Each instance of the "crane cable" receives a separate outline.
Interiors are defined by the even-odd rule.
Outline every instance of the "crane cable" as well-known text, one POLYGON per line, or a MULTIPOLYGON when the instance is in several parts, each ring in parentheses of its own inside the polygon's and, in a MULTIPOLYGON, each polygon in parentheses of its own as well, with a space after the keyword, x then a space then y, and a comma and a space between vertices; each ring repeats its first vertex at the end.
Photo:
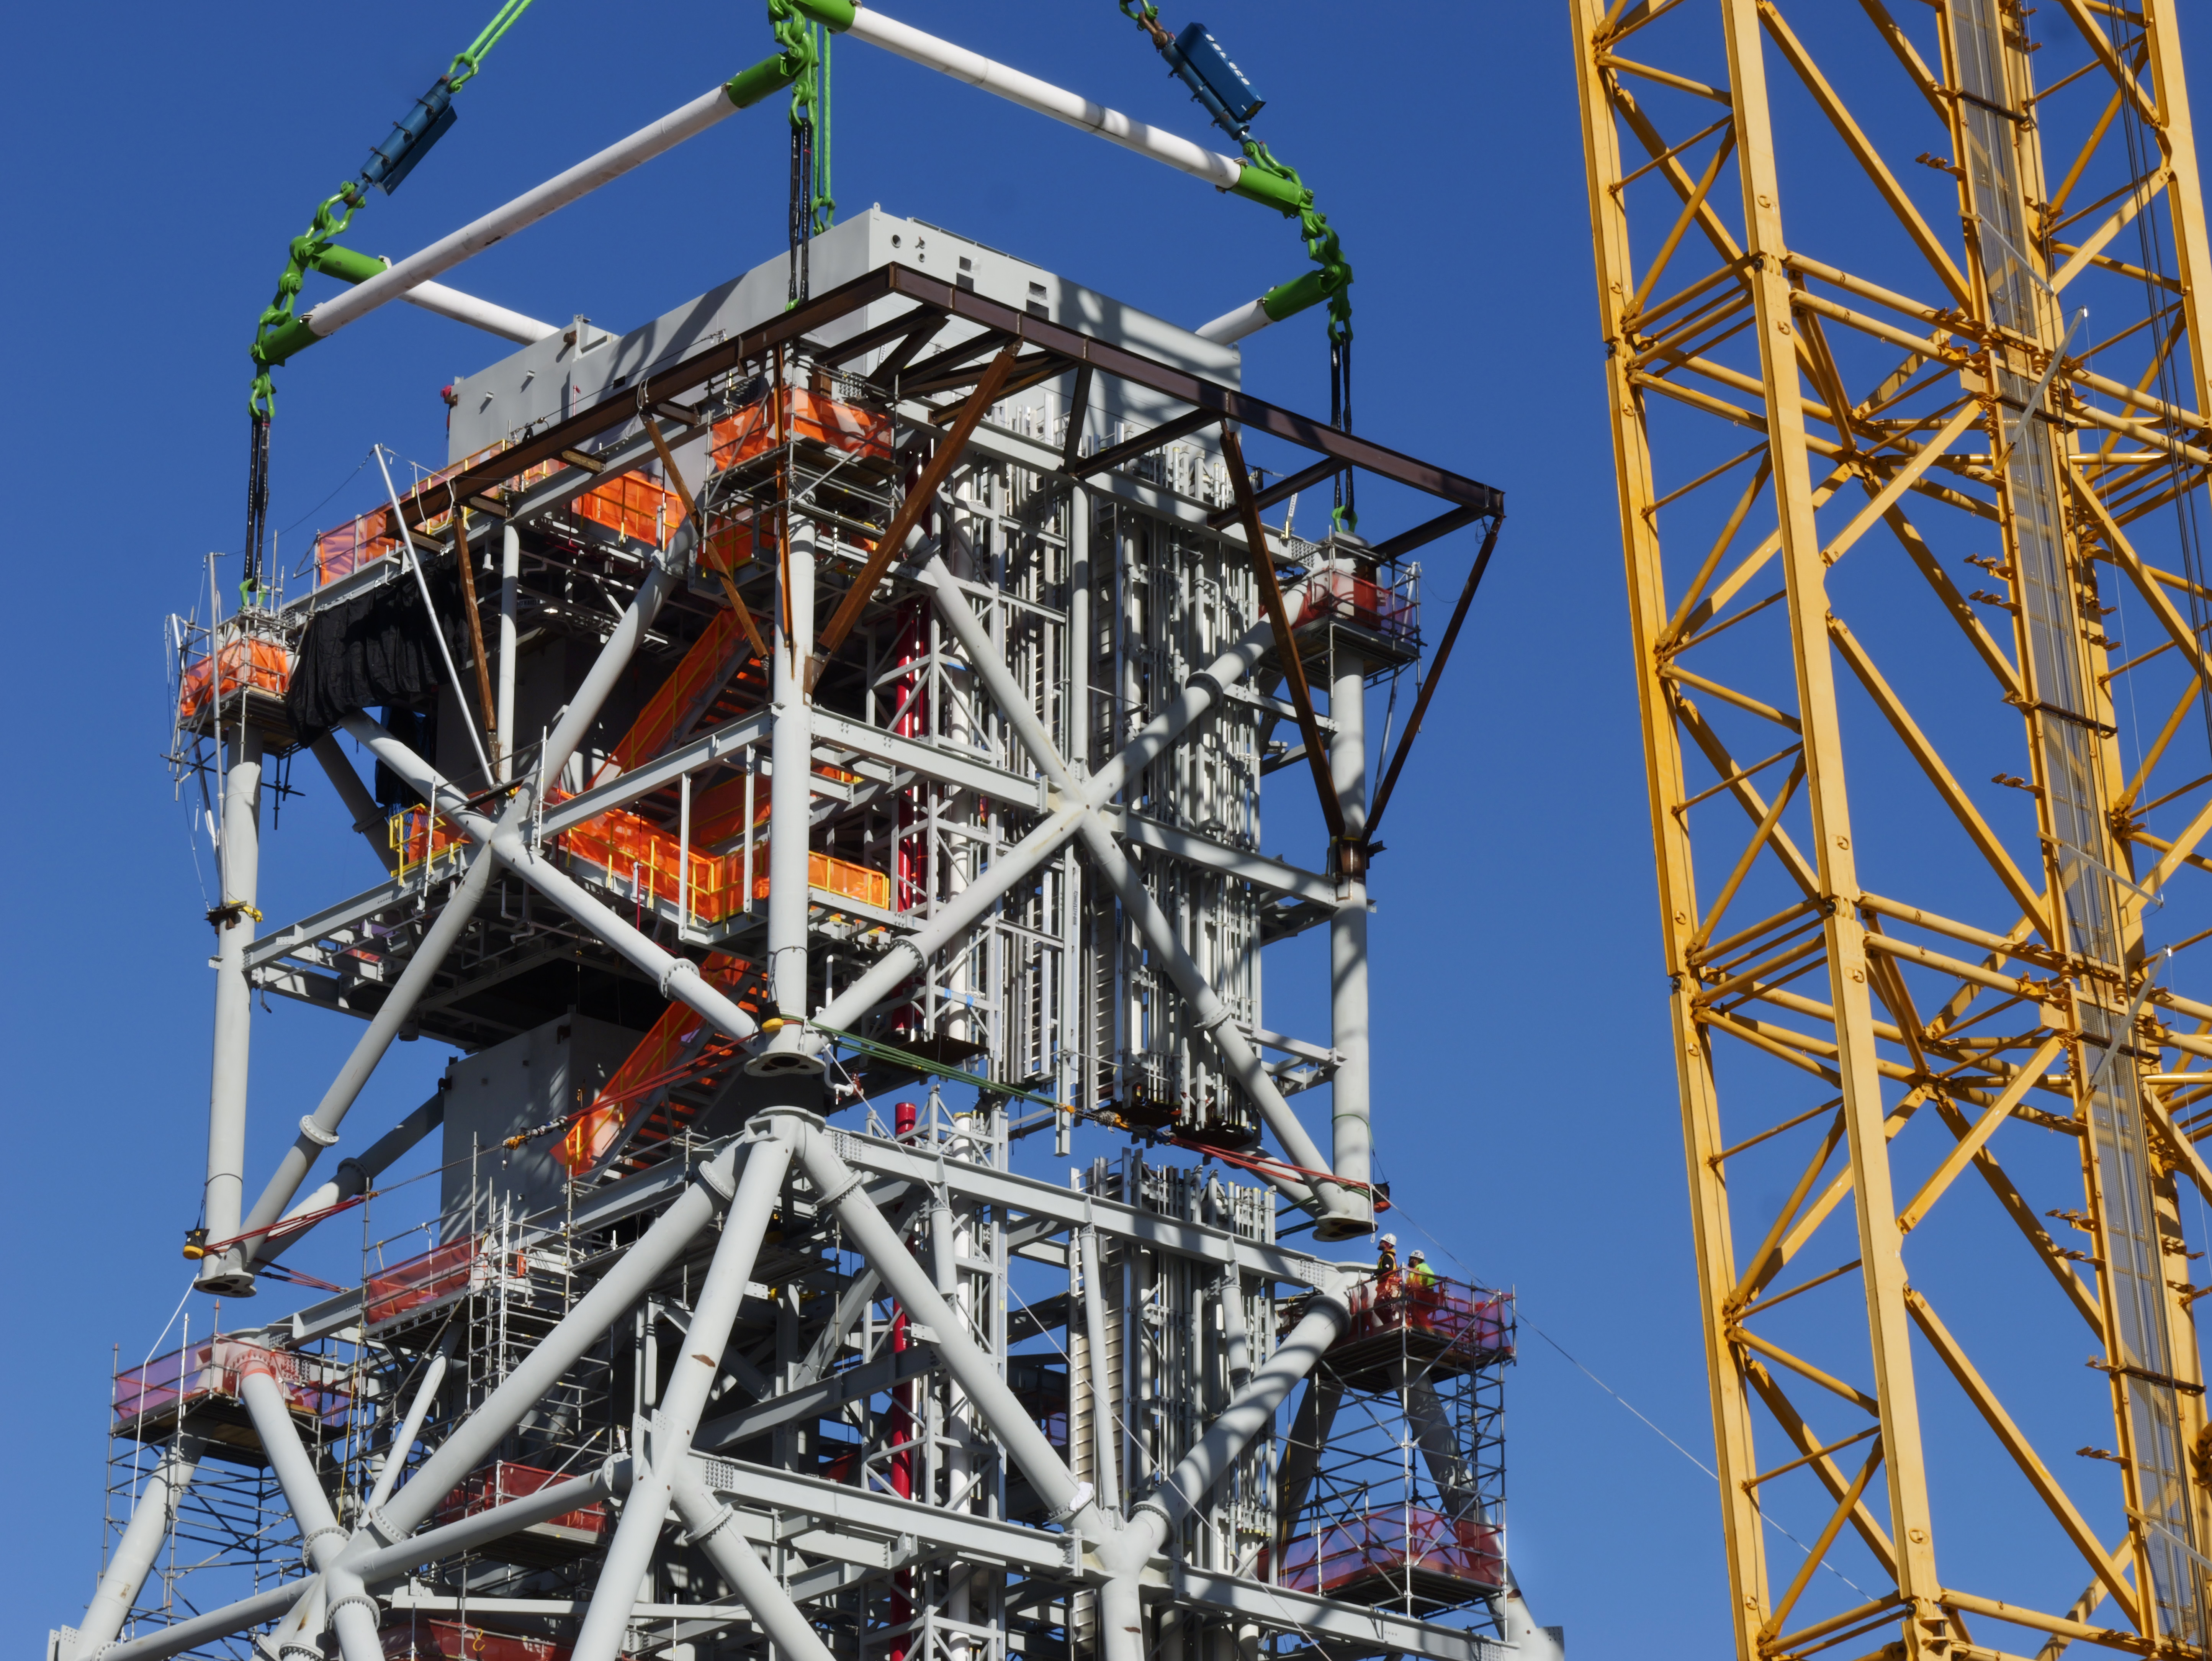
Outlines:
POLYGON ((295 321, 295 306, 308 271, 315 268, 367 200, 366 186, 376 186, 389 194, 453 124, 452 95, 478 73, 483 58, 528 9, 533 0, 505 0, 491 20, 394 127, 394 133, 374 148, 362 170, 317 207, 307 232, 291 240, 272 301, 260 315, 249 354, 255 370, 249 391, 248 506, 240 599, 248 606, 270 588, 263 579, 269 486, 270 431, 275 401, 271 369, 288 354, 272 350, 276 338, 295 321))
POLYGON ((793 0, 768 0, 771 32, 782 50, 785 70, 792 71, 789 119, 791 130, 788 228, 790 258, 787 311, 811 297, 809 257, 811 238, 829 229, 833 220, 835 203, 831 189, 830 137, 830 30, 804 17, 793 0))
MULTIPOLYGON (((1309 275, 1317 297, 1326 302, 1330 391, 1330 426, 1345 433, 1352 431, 1352 350, 1353 338, 1351 289, 1354 273, 1343 253, 1340 235, 1316 208, 1314 193, 1296 171, 1275 158, 1265 143, 1251 136, 1249 115, 1240 119, 1190 64, 1176 40, 1159 23, 1157 0, 1117 0, 1120 10, 1143 32, 1218 127, 1240 145, 1247 165, 1287 185, 1295 197, 1302 242, 1317 270, 1309 275)), ((1344 468, 1334 476, 1332 524, 1347 532, 1357 528, 1352 470, 1344 468)))

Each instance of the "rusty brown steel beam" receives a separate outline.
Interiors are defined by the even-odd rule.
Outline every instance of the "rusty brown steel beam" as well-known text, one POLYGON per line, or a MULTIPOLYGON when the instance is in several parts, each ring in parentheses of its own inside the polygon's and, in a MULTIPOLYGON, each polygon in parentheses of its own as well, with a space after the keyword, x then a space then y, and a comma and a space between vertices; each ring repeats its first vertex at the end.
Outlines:
POLYGON ((913 489, 901 502, 888 528, 817 641, 807 675, 807 690, 811 693, 828 660, 847 637, 880 578, 902 552, 904 543, 960 458, 973 431, 998 398, 1016 360, 1018 344, 1009 340, 986 371, 913 489))

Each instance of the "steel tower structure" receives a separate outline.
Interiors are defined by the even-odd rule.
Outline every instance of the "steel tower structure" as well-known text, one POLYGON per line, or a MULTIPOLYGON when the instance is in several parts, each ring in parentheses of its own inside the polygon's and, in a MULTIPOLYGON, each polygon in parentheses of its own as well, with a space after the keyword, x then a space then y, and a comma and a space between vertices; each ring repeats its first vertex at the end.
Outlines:
POLYGON ((450 389, 452 465, 319 540, 312 592, 177 630, 179 766, 222 783, 215 1057, 199 1286, 248 1296, 306 1232, 373 1197, 380 1173, 428 1138, 443 1150, 433 1214, 368 1250, 360 1282, 288 1317, 206 1337, 118 1378, 113 1425, 127 1477, 98 1595, 56 1658, 179 1655, 796 1658, 842 1661, 1412 1654, 1438 1661, 1558 1653, 1557 1632, 1532 1627, 1505 1567, 1498 1378, 1512 1352, 1510 1297, 1373 1269, 1364 852, 1368 684, 1419 657, 1413 552, 1504 507, 1494 490, 1240 392, 1236 350, 938 228, 872 211, 812 240, 813 295, 792 305, 781 257, 629 334, 517 323, 524 349, 450 389), (250 1001, 266 993, 358 1019, 359 1037, 257 1198, 244 1161, 250 1001), (380 879, 296 917, 264 915, 256 867, 264 767, 312 752, 368 842, 328 850, 380 879), (387 1046, 418 1034, 456 1049, 438 1094, 315 1181, 387 1046), (1261 949, 1317 926, 1331 932, 1328 1040, 1263 1024, 1261 949), (1261 852, 1261 779, 1285 766, 1345 827, 1321 869, 1261 852), (1382 483, 1367 540, 1331 523, 1319 541, 1261 517, 1353 467, 1382 483), (1324 1151, 1289 1099, 1324 1083, 1334 1131, 1324 1151), (1357 1254, 1346 1263, 1279 1238, 1278 1216, 1357 1254))
POLYGON ((2212 1475, 2197 1319, 2212 1004, 2184 995, 2204 953, 2198 845, 2211 825, 2201 483, 2211 457, 2203 317, 2212 273, 2175 8, 2166 0, 1937 0, 1904 6, 1571 0, 1598 289, 1737 1654, 1986 1656, 2087 1643, 2142 1655, 2205 1651, 2212 1475))

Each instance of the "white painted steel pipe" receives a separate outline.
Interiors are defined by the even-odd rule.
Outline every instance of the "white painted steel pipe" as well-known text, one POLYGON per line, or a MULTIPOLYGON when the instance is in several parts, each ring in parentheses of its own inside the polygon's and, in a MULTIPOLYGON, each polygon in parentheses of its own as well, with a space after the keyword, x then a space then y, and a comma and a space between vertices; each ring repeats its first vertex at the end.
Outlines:
MULTIPOLYGON (((259 728, 248 725, 232 739, 218 855, 222 908, 216 913, 216 956, 206 1175, 202 1219, 210 1241, 228 1241, 239 1232, 243 1193, 252 991, 245 960, 258 896, 258 817, 264 744, 259 728)), ((197 1278, 204 1289, 235 1290, 244 1262, 236 1251, 221 1251, 202 1259, 197 1278)), ((223 642, 217 641, 214 656, 219 658, 223 642)))
POLYGON ((1094 1459, 1102 1502, 1110 1510, 1120 1511, 1121 1504, 1107 1332, 1107 1321, 1097 1230, 1087 1226, 1079 1233, 1080 1266, 1084 1281, 1084 1302, 1094 1459))
POLYGON ((1262 301, 1256 298, 1201 326, 1194 332, 1201 338, 1222 345, 1234 344, 1270 326, 1274 320, 1265 310, 1262 301))
POLYGON ((857 6, 847 34, 1030 109, 1177 168, 1222 190, 1237 189, 1244 173, 1244 164, 1196 143, 891 19, 872 8, 857 6))
POLYGON ((272 1257, 307 1232, 307 1228, 287 1229, 283 1225, 318 1213, 367 1192, 377 1177, 442 1125, 445 1099, 442 1090, 430 1098, 363 1153, 342 1160, 333 1178, 319 1186, 284 1214, 279 1226, 270 1230, 262 1259, 272 1257))
POLYGON ((740 1007, 704 981, 693 961, 666 951, 538 853, 511 823, 513 808, 497 823, 466 806, 467 798, 389 731, 361 713, 345 718, 345 729, 479 846, 478 861, 491 856, 537 889, 652 979, 665 996, 685 1003, 719 1030, 742 1043, 755 1037, 759 1027, 740 1007))
POLYGON ((429 1409, 435 1400, 447 1366, 447 1355, 444 1348, 434 1354, 405 1413, 402 1425, 380 1461, 373 1487, 364 1507, 371 1512, 382 1506, 390 1495, 404 1465, 429 1409))
MULTIPOLYGON (((772 727, 767 935, 769 989, 779 1013, 789 1020, 802 1020, 807 1013, 809 856, 811 790, 811 709, 805 683, 814 623, 816 538, 811 520, 789 519, 781 577, 784 588, 772 636, 772 727)), ((777 1049, 793 1048, 801 1036, 795 1027, 782 1034, 777 1049)))
POLYGON ((370 1573, 368 1559, 379 1547, 398 1544, 428 1518, 461 1481, 492 1454, 509 1429, 533 1408, 559 1378, 626 1312, 679 1256, 735 1192, 739 1148, 733 1145, 696 1171, 689 1186, 472 1414, 458 1424, 405 1487, 379 1512, 368 1513, 368 1526, 348 1545, 347 1558, 358 1571, 370 1573))
POLYGON ((1135 1568, 1165 1543, 1175 1524, 1196 1508, 1260 1435, 1269 1431, 1284 1401, 1346 1329, 1350 1318, 1350 1302, 1341 1281, 1332 1276, 1332 1283, 1316 1290, 1306 1311, 1267 1363, 1257 1370, 1208 1427, 1200 1440, 1133 1514, 1127 1567, 1135 1568), (1146 1547, 1140 1558, 1134 1549, 1139 1542, 1146 1547))
POLYGON ((519 530, 510 524, 502 528, 496 702, 496 762, 501 783, 512 781, 514 749, 514 725, 516 688, 518 627, 520 598, 520 549, 519 530))
POLYGON ((690 1459, 691 1443, 709 1393, 721 1375, 724 1355, 789 1165, 792 1148, 780 1139, 753 1143, 705 1278, 699 1287, 685 1339, 651 1425, 649 1460, 638 1469, 572 1650, 573 1661, 616 1661, 628 1635, 632 1610, 655 1553, 670 1502, 672 1476, 690 1459))
MULTIPOLYGON (((303 1577, 198 1615, 191 1616, 107 1648, 96 1661, 165 1661, 216 1639, 222 1638, 282 1616, 320 1581, 319 1577, 303 1577)), ((94 1661, 89 1652, 81 1648, 77 1653, 87 1661, 94 1661)))
POLYGON ((747 1539, 731 1524, 736 1512, 714 1499, 703 1484, 696 1459, 686 1458, 673 1475, 673 1499, 693 1544, 704 1552, 768 1636, 775 1653, 794 1661, 831 1661, 832 1653, 747 1539))
POLYGON ((932 1329, 938 1354, 952 1377, 959 1382, 1053 1516, 1095 1542, 1114 1529, 1090 1484, 1078 1482, 1042 1429, 1002 1378, 996 1364, 975 1342, 965 1323, 939 1294, 932 1275, 919 1263, 816 1121, 792 1112, 770 1110, 775 1135, 795 1144, 797 1157, 817 1192, 843 1223, 847 1238, 909 1313, 932 1329))
POLYGON ((238 1232, 257 1237, 243 1242, 239 1249, 248 1264, 264 1256, 271 1243, 264 1231, 278 1221, 324 1148, 337 1142, 338 1129, 383 1057, 433 983, 445 958, 468 928, 488 891, 495 862, 480 851, 435 919, 312 1115, 301 1120, 299 1134, 238 1232))
POLYGON ((330 1623, 337 1633, 343 1661, 384 1661, 378 1630, 381 1611, 357 1586, 332 1576, 346 1544, 346 1531, 339 1524, 310 1457, 301 1441, 287 1402, 266 1355, 250 1356, 240 1366, 240 1391, 303 1540, 303 1548, 312 1565, 326 1576, 330 1623))
MULTIPOLYGON (((352 1567, 363 1584, 378 1586, 408 1574, 422 1563, 439 1561, 628 1490, 633 1461, 625 1456, 608 1459, 598 1470, 559 1482, 388 1547, 349 1545, 347 1554, 362 1553, 352 1567)), ((161 1661, 297 1610, 304 1598, 312 1602, 324 1579, 313 1573, 113 1646, 100 1661, 161 1661)), ((94 1661, 88 1652, 79 1650, 85 1661, 94 1661)))
MULTIPOLYGON (((1078 829, 1093 863, 1120 897, 1124 910, 1190 1008, 1193 1026, 1209 1037, 1225 1070, 1244 1089, 1291 1164, 1304 1173, 1325 1172, 1332 1168, 1280 1091, 1280 1087, 1183 941, 1176 923, 1166 914, 1107 825, 1095 812, 1085 816, 1078 829)), ((1304 1175, 1288 1181, 1265 1169, 1258 1172, 1300 1204, 1309 1183, 1322 1225, 1338 1225, 1358 1233, 1366 1227, 1359 1204, 1346 1189, 1324 1176, 1304 1175)))
POLYGON ((304 319, 313 334, 325 338, 381 306, 403 296, 507 236, 520 231, 721 121, 738 109, 724 86, 708 92, 372 277, 310 311, 304 319))
MULTIPOLYGON (((335 1141, 336 1130, 463 932, 488 891, 494 867, 481 852, 437 916, 343 1068, 238 1231, 247 1232, 268 1226, 283 1214, 324 1147, 335 1141)), ((658 564, 641 583, 541 750, 539 770, 513 797, 498 824, 510 829, 524 821, 544 781, 557 777, 568 756, 589 731, 678 577, 658 564)), ((247 1247, 249 1256, 260 1256, 260 1247, 247 1247)))
MULTIPOLYGON (((1194 676, 1181 693, 1085 784, 1079 800, 1066 804, 989 864, 921 930, 895 940, 878 960, 819 1013, 820 1025, 848 1028, 927 964, 930 956, 957 941, 1016 884, 1060 849, 1091 809, 1111 800, 1128 776, 1144 769, 1221 699, 1226 688, 1245 677, 1273 642, 1272 625, 1263 621, 1214 662, 1194 676)), ((1291 596, 1287 603, 1295 609, 1303 606, 1303 596, 1291 596)))
POLYGON ((353 815, 353 826, 367 842, 387 872, 397 869, 398 854, 389 844, 387 818, 331 734, 326 733, 314 740, 311 748, 348 812, 353 815))
MULTIPOLYGON (((1364 1185, 1370 1178, 1372 1163, 1368 892, 1363 874, 1341 882, 1330 926, 1333 1047, 1340 1057, 1331 1078, 1332 1169, 1348 1182, 1364 1185)), ((1330 690, 1329 714, 1334 727, 1328 757, 1332 782, 1343 812, 1347 840, 1356 845, 1363 837, 1367 819, 1367 773, 1364 729, 1366 662, 1353 652, 1339 659, 1330 690)), ((1373 1227, 1372 1195, 1364 1186, 1347 1189, 1347 1197, 1361 1214, 1317 1232, 1316 1238, 1341 1238, 1373 1227)))
POLYGON ((423 282, 400 296, 411 305, 520 344, 530 344, 559 332, 558 326, 434 282, 423 282))
POLYGON ((177 1498, 192 1479, 204 1447, 198 1438, 181 1437, 163 1455, 138 1495, 129 1522, 78 1628, 77 1653, 88 1661, 119 1634, 168 1534, 171 1515, 177 1498))

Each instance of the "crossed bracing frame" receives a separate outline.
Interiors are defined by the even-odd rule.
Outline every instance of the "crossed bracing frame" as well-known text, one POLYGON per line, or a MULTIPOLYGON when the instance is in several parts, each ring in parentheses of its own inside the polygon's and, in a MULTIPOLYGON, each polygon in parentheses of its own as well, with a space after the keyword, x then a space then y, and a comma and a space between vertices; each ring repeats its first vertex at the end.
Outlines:
MULTIPOLYGON (((434 908, 426 870, 422 934, 293 1146, 251 1208, 242 1196, 243 1053, 226 1069, 225 995, 284 970, 289 952, 361 926, 408 891, 408 877, 254 942, 244 938, 252 882, 226 869, 220 984, 204 1288, 239 1290, 366 1175, 356 1160, 301 1206, 293 1202, 387 1049, 420 1008, 495 881, 517 878, 591 940, 749 1052, 748 1071, 789 1084, 788 1098, 710 1159, 493 1396, 459 1423, 397 1494, 380 1483, 359 1526, 341 1527, 268 1372, 250 1372, 242 1390, 295 1512, 313 1573, 308 1579, 105 1652, 165 1656, 281 1616, 276 1648, 331 1628, 349 1661, 377 1655, 378 1587, 407 1570, 616 1494, 628 1495, 576 1650, 602 1661, 617 1652, 671 1504, 763 1632, 794 1654, 828 1653, 729 1519, 691 1443, 770 1213, 788 1174, 799 1171, 882 1282, 931 1333, 934 1353, 1066 1533, 1021 1530, 1030 1560, 1097 1591, 1105 1654, 1126 1661, 1140 1655, 1144 1595, 1261 1602, 1311 1635, 1472 1661, 1472 1637, 1155 1561, 1175 1526, 1257 1438, 1346 1317, 1335 1269, 1292 1254, 1276 1269, 1317 1290, 1305 1312, 1164 1484, 1123 1515, 1079 1483, 933 1287, 816 1117, 826 1034, 859 1025, 1049 860, 1078 845, 1117 897, 1282 1149, 1261 1174, 1339 1238, 1372 1228, 1364 1116, 1322 1153, 1148 888, 1123 843, 1194 861, 1315 905, 1365 908, 1362 865, 1310 873, 1145 822, 1115 798, 1273 654, 1295 672, 1302 595, 1282 596, 1093 770, 1067 760, 924 530, 930 498, 963 447, 1124 495, 1241 545, 1274 587, 1260 508, 1352 466, 1377 473, 1443 505, 1375 551, 1394 557, 1481 517, 1492 524, 1447 636, 1457 634, 1503 513, 1491 488, 899 267, 889 267, 647 376, 620 398, 522 441, 449 485, 485 537, 529 520, 693 437, 721 413, 712 384, 782 369, 790 354, 834 366, 896 341, 901 419, 940 429, 939 454, 823 630, 815 628, 817 577, 835 573, 805 514, 789 513, 775 554, 769 705, 566 802, 546 800, 669 599, 687 581, 690 545, 680 538, 653 553, 595 660, 523 776, 471 797, 366 715, 342 725, 465 840, 460 869, 434 908), (758 1021, 649 929, 634 925, 547 856, 547 830, 637 796, 706 760, 764 745, 771 761, 765 1018, 758 1021), (819 1009, 809 1010, 808 816, 817 746, 825 742, 1034 808, 1034 826, 819 1009), (591 1476, 416 1536, 445 1496, 714 1219, 722 1227, 680 1363, 645 1445, 591 1476), (820 666, 886 574, 928 600, 1035 770, 1014 775, 815 711, 809 694, 820 666), (1048 450, 981 423, 995 398, 1056 376, 1073 377, 1079 413, 1095 375, 1113 376, 1184 401, 1189 412, 1095 454, 1048 450), (1232 465, 1237 505, 1208 512, 1116 471, 1164 442, 1228 421, 1306 447, 1321 459, 1264 490, 1232 465), (882 301, 905 303, 899 316, 825 343, 811 335, 882 301), (947 326, 970 332, 932 359, 912 360, 947 326), (967 389, 966 400, 940 411, 916 394, 967 389), (552 478, 500 489, 548 461, 552 478)), ((441 540, 421 528, 435 503, 393 502, 410 558, 453 557, 471 520, 458 514, 441 540)), ((231 788, 247 804, 258 745, 233 754, 231 788)), ((391 575, 374 572, 332 586, 337 600, 391 575)), ((897 1518, 902 1533, 957 1527, 940 1510, 929 1525, 897 1518)), ((748 1494, 781 1475, 745 1470, 748 1494)))
MULTIPOLYGON (((830 1653, 801 1605, 848 1583, 841 1564, 866 1573, 933 1561, 994 1568, 1060 1598, 1089 1587, 1105 1610, 1103 1654, 1139 1657, 1146 1603, 1210 1603, 1250 1623, 1370 1652, 1391 1649, 1444 1661, 1484 1661, 1486 1640, 1465 1632, 1198 1567, 1164 1553, 1181 1524, 1273 1427, 1278 1410, 1349 1319, 1348 1281, 1328 1262, 1216 1226, 1158 1215, 925 1148, 839 1132, 798 1107, 770 1109, 688 1168, 662 1167, 599 1196, 565 1225, 586 1232, 635 1219, 637 1236, 532 1352, 395 1487, 402 1458, 389 1460, 351 1528, 342 1526, 268 1361, 248 1357, 240 1391, 299 1527, 308 1572, 276 1587, 100 1652, 112 1661, 156 1661, 273 1621, 267 1647, 280 1654, 307 1647, 327 1624, 348 1661, 379 1657, 380 1591, 516 1532, 614 1498, 622 1503, 572 1652, 603 1659, 621 1653, 670 1510, 733 1594, 727 1604, 690 1606, 694 1638, 733 1624, 757 1631, 788 1652, 826 1661, 830 1653), (1293 1287, 1305 1299, 1296 1323, 1247 1372, 1197 1445, 1143 1499, 1124 1510, 1079 1482, 1004 1378, 973 1314, 945 1292, 904 1236, 921 1210, 937 1231, 978 1204, 1012 1220, 1024 1243, 1103 1237, 1194 1261, 1218 1275, 1293 1287), (818 1415, 862 1386, 836 1373, 702 1423, 768 1229, 780 1217, 782 1229, 835 1235, 867 1265, 840 1309, 886 1293, 911 1316, 922 1348, 890 1381, 945 1371, 1061 1532, 720 1456, 773 1424, 818 1415), (704 1275, 693 1276, 684 1345, 639 1445, 528 1496, 425 1530, 451 1490, 495 1455, 504 1437, 617 1322, 705 1249, 704 1275), (761 1547, 795 1540, 823 1569, 781 1577, 763 1561, 761 1547)), ((295 1333, 331 1331, 362 1318, 357 1292, 295 1317, 295 1333)), ((438 1389, 433 1371, 410 1407, 438 1389)))
MULTIPOLYGON (((1364 1125, 1340 1112, 1331 1157, 1316 1147, 1121 845, 1163 843, 1115 806, 1118 794, 1273 653, 1310 721, 1294 642, 1301 597, 1275 594, 1268 615, 1161 708, 1117 754, 1091 772, 1067 760, 923 528, 927 508, 964 447, 1107 488, 1122 488, 1121 465, 1203 427, 1237 423, 1316 453, 1318 461, 1262 489, 1232 465, 1237 503, 1212 512, 1135 485, 1141 505, 1190 518, 1250 556, 1263 506, 1353 467, 1441 502, 1443 510, 1375 545, 1375 557, 1393 559, 1486 516, 1492 531, 1462 593, 1447 641, 1457 635, 1503 517, 1503 496, 1492 488, 1160 362, 892 265, 649 374, 615 398, 530 436, 447 482, 442 498, 411 497, 392 508, 416 557, 449 556, 471 520, 458 514, 441 542, 420 529, 444 505, 469 508, 483 538, 556 508, 706 429, 721 411, 713 399, 679 399, 738 374, 778 373, 792 352, 834 368, 887 346, 904 420, 943 420, 915 392, 967 389, 930 464, 823 629, 816 630, 817 526, 793 514, 778 551, 767 743, 772 764, 767 970, 776 1016, 770 1033, 672 952, 540 854, 548 810, 539 782, 559 778, 669 598, 685 582, 689 545, 679 541, 655 556, 526 776, 490 799, 469 799, 364 715, 344 727, 471 841, 470 862, 259 1199, 242 1206, 242 1067, 211 1131, 205 1287, 246 1288, 252 1265, 288 1236, 276 1227, 385 1051, 406 1025, 501 873, 517 876, 648 980, 756 1054, 754 1067, 820 1069, 821 1028, 849 1029, 974 928, 1006 894, 1070 844, 1079 844, 1121 903, 1284 1153, 1268 1178, 1338 1237, 1371 1227, 1364 1125), (1041 822, 919 930, 895 936, 872 966, 818 1012, 807 1009, 807 809, 817 724, 811 683, 882 578, 900 563, 976 670, 984 691, 1039 776, 1012 794, 1038 800, 1041 822), (1079 411, 1096 376, 1109 376, 1185 403, 1188 411, 1088 457, 1079 454, 1079 419, 1063 453, 1015 441, 980 424, 995 399, 1050 379, 1072 379, 1079 411), (825 342, 812 338, 882 302, 903 303, 899 314, 825 342), (915 367, 905 360, 947 331, 963 337, 915 367), (499 488, 544 464, 552 476, 509 492, 499 488)), ((1323 879, 1170 836, 1169 852, 1213 863, 1279 891, 1364 909, 1364 862, 1323 879)), ((218 1073, 222 1068, 224 990, 237 1005, 253 950, 235 916, 224 927, 218 995, 218 1073)), ((973 784, 924 745, 896 755, 921 775, 973 784)), ((634 797, 653 775, 645 769, 589 797, 594 812, 634 797)), ((839 736, 884 749, 894 740, 838 721, 839 736)), ((709 733, 699 743, 733 747, 735 734, 709 733)), ((1252 558, 1273 588, 1272 558, 1252 558)))
POLYGON ((1999 1656, 2009 1642, 2189 1654, 2206 1648, 2212 1493, 2190 1262, 2212 1175, 2196 1142, 2212 1009, 2172 989, 2191 961, 2203 896, 2176 884, 2212 824, 2205 743, 2211 684, 2192 514, 2212 453, 2201 307, 2212 276, 2173 8, 2061 0, 2034 12, 1996 0, 1820 8, 1754 0, 1571 0, 1597 280, 1737 1652, 1999 1656), (1810 1531, 1778 1545, 1770 1511, 1810 1531), (2018 1269, 2000 1298, 1990 1264, 2018 1269))

